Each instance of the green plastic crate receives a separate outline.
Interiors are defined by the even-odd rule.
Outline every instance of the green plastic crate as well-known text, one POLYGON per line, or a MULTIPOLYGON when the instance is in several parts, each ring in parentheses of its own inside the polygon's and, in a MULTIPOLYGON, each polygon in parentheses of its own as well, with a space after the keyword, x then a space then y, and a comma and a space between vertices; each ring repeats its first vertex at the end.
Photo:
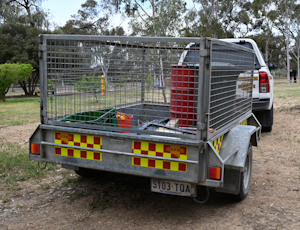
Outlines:
POLYGON ((103 109, 88 111, 77 113, 72 114, 68 116, 61 120, 62 122, 73 123, 78 123, 93 124, 105 126, 118 126, 118 124, 116 116, 116 109, 114 108, 106 108, 108 109, 103 109))

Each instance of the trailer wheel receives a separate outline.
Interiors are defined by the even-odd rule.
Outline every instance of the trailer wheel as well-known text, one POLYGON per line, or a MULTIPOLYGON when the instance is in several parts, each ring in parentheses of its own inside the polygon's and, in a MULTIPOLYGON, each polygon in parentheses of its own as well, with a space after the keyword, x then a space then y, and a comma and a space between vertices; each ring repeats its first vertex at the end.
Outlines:
POLYGON ((245 199, 248 194, 250 186, 252 169, 252 145, 250 144, 249 146, 246 160, 244 170, 243 172, 240 172, 240 186, 239 190, 240 190, 239 194, 234 197, 236 201, 241 201, 245 199))
POLYGON ((87 178, 92 177, 97 177, 100 173, 100 171, 91 169, 84 168, 80 167, 78 170, 74 170, 76 174, 80 175, 79 176, 87 178))

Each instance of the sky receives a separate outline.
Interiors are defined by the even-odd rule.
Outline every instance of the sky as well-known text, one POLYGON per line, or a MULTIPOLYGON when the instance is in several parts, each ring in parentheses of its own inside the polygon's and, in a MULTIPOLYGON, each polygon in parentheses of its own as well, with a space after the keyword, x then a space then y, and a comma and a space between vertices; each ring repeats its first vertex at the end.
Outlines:
POLYGON ((42 6, 45 11, 49 10, 50 16, 50 20, 59 26, 63 26, 67 20, 68 21, 71 17, 71 15, 76 14, 79 9, 81 8, 81 4, 82 4, 87 0, 45 0, 42 2, 42 6))

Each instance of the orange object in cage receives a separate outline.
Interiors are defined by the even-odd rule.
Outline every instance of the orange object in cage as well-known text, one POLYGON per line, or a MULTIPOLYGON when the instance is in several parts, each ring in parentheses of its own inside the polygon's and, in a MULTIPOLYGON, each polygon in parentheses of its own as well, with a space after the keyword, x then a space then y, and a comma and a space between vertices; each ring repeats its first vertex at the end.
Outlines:
POLYGON ((117 112, 117 116, 118 126, 121 128, 126 128, 130 129, 131 127, 131 123, 133 116, 133 115, 123 113, 119 112, 117 112))

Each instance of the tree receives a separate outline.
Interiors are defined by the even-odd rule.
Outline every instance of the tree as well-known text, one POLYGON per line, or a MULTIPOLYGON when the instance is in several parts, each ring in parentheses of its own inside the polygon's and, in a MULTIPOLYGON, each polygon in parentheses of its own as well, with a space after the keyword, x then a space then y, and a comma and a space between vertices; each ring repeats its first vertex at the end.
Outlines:
POLYGON ((86 2, 81 5, 81 9, 78 10, 77 14, 72 15, 71 19, 67 21, 65 25, 57 30, 56 32, 60 33, 71 34, 75 34, 98 35, 123 35, 126 33, 122 27, 114 27, 116 28, 110 26, 110 19, 108 15, 99 5, 96 0, 86 0, 86 2))
MULTIPOLYGON (((36 69, 38 69, 39 62, 38 57, 38 36, 42 31, 38 29, 29 27, 18 23, 9 22, 0 26, 0 63, 13 63, 17 62, 22 63, 29 63, 36 69)), ((19 82, 26 95, 33 95, 34 91, 39 79, 38 70, 32 73, 31 77, 23 81, 19 82)))
MULTIPOLYGON (((47 16, 38 5, 42 2, 38 0, 1 0, 0 4, 2 7, 0 11, 0 29, 0 63, 29 63, 37 70, 38 70, 39 61, 38 56, 38 35, 45 32, 44 28, 48 26, 47 16)), ((19 82, 26 95, 33 95, 35 89, 39 79, 39 71, 34 71, 28 79, 19 82)))
POLYGON ((186 10, 186 2, 179 0, 165 0, 155 1, 151 0, 149 1, 145 1, 135 5, 131 10, 128 15, 131 16, 130 24, 133 31, 132 35, 153 36, 174 36, 178 35, 182 27, 182 22, 183 16, 186 10))
POLYGON ((299 78, 300 74, 299 75, 300 68, 300 15, 300 5, 297 5, 295 8, 295 16, 291 21, 291 31, 290 29, 291 37, 294 42, 294 48, 293 46, 291 50, 292 56, 293 58, 296 63, 298 76, 299 78))
MULTIPOLYGON (((273 25, 277 30, 281 32, 285 39, 284 40, 286 51, 286 57, 287 77, 288 83, 290 83, 290 52, 291 40, 292 32, 291 34, 293 21, 298 17, 300 4, 296 1, 278 0, 274 0, 272 10, 268 14, 268 16, 273 23, 273 25)), ((299 65, 298 68, 299 70, 299 65)))
POLYGON ((188 12, 185 17, 185 27, 183 30, 185 36, 192 36, 211 37, 216 38, 233 37, 235 36, 240 37, 244 37, 248 35, 254 28, 254 20, 252 12, 251 14, 252 1, 248 0, 244 1, 236 0, 194 0, 194 6, 188 12))
POLYGON ((186 9, 186 5, 185 1, 181 0, 104 0, 100 2, 103 9, 111 9, 117 12, 127 16, 130 20, 130 24, 132 31, 132 35, 153 36, 175 36, 179 35, 180 30, 182 27, 183 14, 184 16, 186 9))
MULTIPOLYGON (((108 16, 105 11, 99 5, 96 0, 86 0, 85 3, 81 5, 81 9, 78 10, 77 14, 73 15, 71 19, 62 27, 55 32, 70 34, 103 35, 117 35, 121 36, 126 34, 122 27, 114 27, 110 26, 110 21, 108 16)), ((108 87, 108 72, 110 65, 111 59, 101 54, 105 53, 108 55, 115 55, 114 49, 101 45, 94 45, 96 46, 86 48, 92 53, 90 60, 90 64, 89 62, 87 68, 93 68, 105 76, 105 86, 108 87)), ((84 47, 78 47, 78 51, 79 59, 82 54, 84 56, 86 51, 84 47)), ((88 84, 88 76, 82 76, 82 84, 88 84)))
POLYGON ((219 16, 220 8, 220 1, 216 0, 194 0, 194 7, 189 10, 185 17, 185 21, 184 36, 212 37, 215 38, 226 37, 226 31, 222 28, 222 24, 219 16))
POLYGON ((6 0, 8 1, 3 1, 8 5, 10 5, 15 8, 18 8, 22 11, 20 12, 25 11, 27 16, 25 18, 24 16, 25 23, 31 26, 32 27, 42 27, 44 22, 45 22, 46 15, 41 9, 39 6, 42 1, 43 0, 6 0))
POLYGON ((32 66, 29 64, 1 64, 0 67, 0 102, 4 102, 5 100, 5 96, 9 89, 11 85, 12 84, 16 83, 19 81, 23 81, 29 78, 31 74, 34 70, 32 66))

